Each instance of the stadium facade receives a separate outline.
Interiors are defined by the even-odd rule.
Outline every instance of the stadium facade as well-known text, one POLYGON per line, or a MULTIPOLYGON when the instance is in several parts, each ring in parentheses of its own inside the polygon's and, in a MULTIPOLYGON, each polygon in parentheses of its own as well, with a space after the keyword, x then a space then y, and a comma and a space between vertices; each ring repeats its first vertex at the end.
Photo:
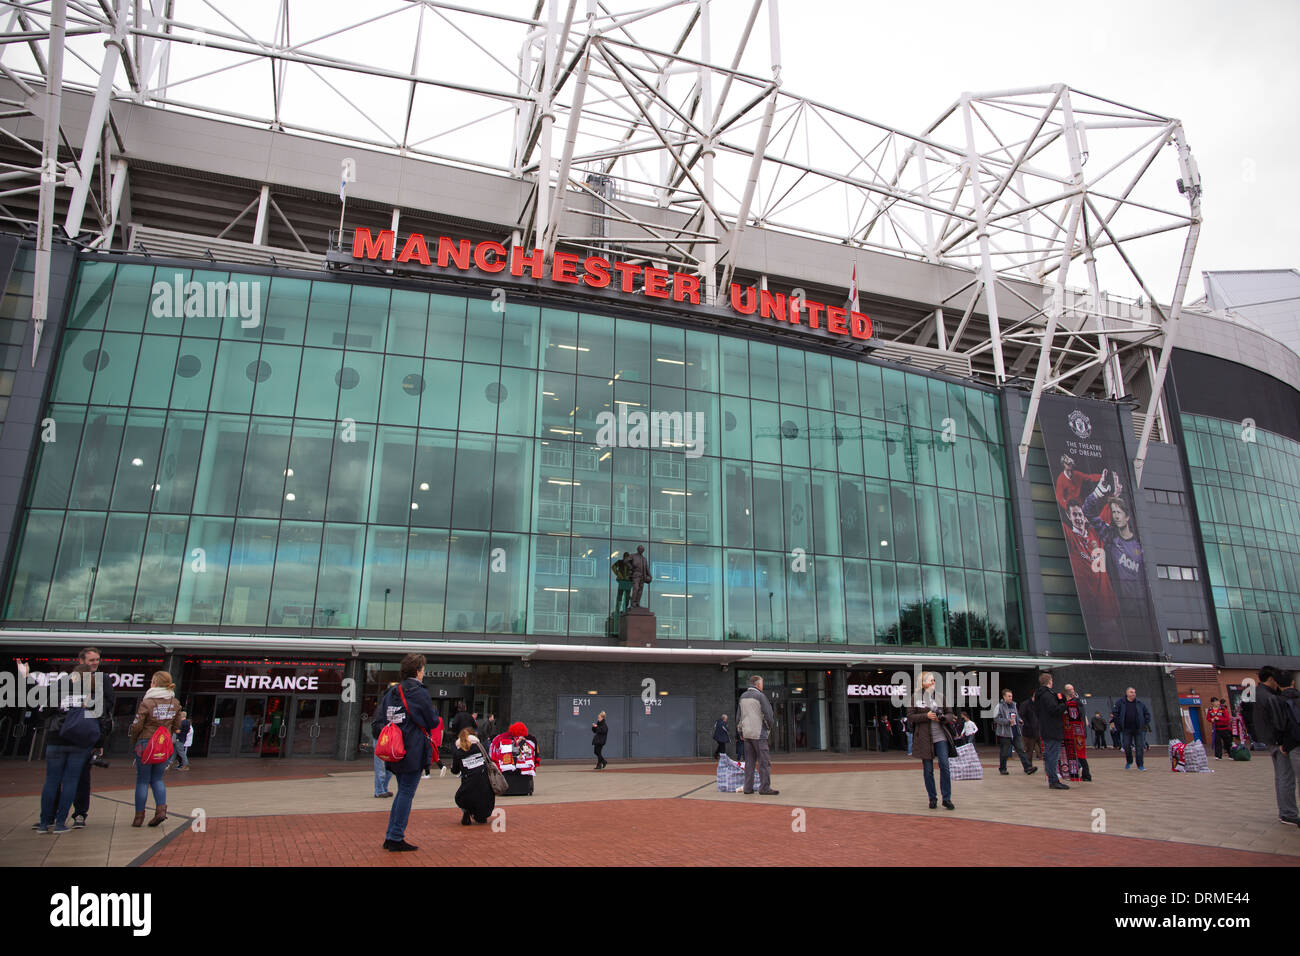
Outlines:
MULTIPOLYGON (((8 198, 8 233, 0 236, 4 343, 0 493, 0 651, 41 671, 66 670, 83 644, 101 648, 125 720, 156 669, 170 670, 196 724, 195 755, 356 756, 362 721, 409 651, 429 657, 426 682, 445 717, 457 706, 529 724, 547 755, 584 756, 596 711, 610 714, 610 757, 708 754, 710 731, 752 673, 762 674, 778 711, 774 750, 849 750, 877 746, 900 690, 924 668, 959 677, 951 691, 973 709, 1009 686, 1021 700, 1049 667, 1103 712, 1132 685, 1152 704, 1157 740, 1193 732, 1195 689, 1241 697, 1259 663, 1300 664, 1300 355, 1251 321, 1210 305, 1162 309, 1097 299, 1065 306, 1045 277, 1001 276, 979 289, 980 267, 740 220, 724 261, 678 254, 713 231, 668 203, 641 202, 618 178, 576 169, 539 191, 536 175, 413 156, 122 99, 110 111, 129 148, 98 162, 127 169, 126 188, 100 187, 106 235, 77 234, 49 246, 45 319, 32 321, 43 280, 35 191, 8 198), (653 637, 629 637, 610 564, 640 544, 647 550, 653 637), (1066 333, 1100 351, 1067 374, 1066 333), (353 163, 342 219, 337 171, 353 163)), ((64 90, 61 123, 76 143, 96 119, 92 91, 64 90)), ((10 154, 42 143, 43 120, 15 114, 0 120, 10 154)), ((23 710, 7 708, 5 755, 27 756, 23 710)), ((30 103, 29 91, 10 78, 3 96, 30 103)), ((70 190, 58 189, 54 219, 67 215, 70 190)))

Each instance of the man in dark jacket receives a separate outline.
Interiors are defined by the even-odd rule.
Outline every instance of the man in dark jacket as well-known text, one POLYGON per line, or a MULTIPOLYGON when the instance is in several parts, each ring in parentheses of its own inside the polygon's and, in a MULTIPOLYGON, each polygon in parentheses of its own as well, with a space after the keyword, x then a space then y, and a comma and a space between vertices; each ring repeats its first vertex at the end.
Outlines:
POLYGON ((1294 756, 1283 753, 1281 749, 1280 730, 1283 725, 1281 708, 1285 702, 1281 695, 1283 686, 1280 671, 1269 664, 1259 670, 1254 711, 1255 739, 1268 747, 1273 765, 1276 799, 1280 821, 1300 824, 1296 795, 1296 772, 1294 756))
POLYGON ((1063 695, 1053 691, 1053 676, 1049 671, 1040 674, 1040 685, 1033 700, 1043 744, 1044 763, 1051 789, 1066 790, 1071 789, 1059 780, 1058 769, 1060 752, 1064 737, 1064 725, 1063 716, 1065 709, 1063 695))
POLYGON ((1036 752, 1040 759, 1043 755, 1038 717, 1032 695, 1019 705, 1018 711, 1021 718, 1021 735, 1024 748, 1031 762, 1036 752))
POLYGON ((1135 749, 1138 771, 1144 771, 1144 752, 1146 748, 1145 733, 1150 729, 1151 714, 1146 704, 1138 699, 1135 688, 1129 687, 1126 691, 1126 696, 1115 703, 1112 713, 1114 724, 1119 729, 1126 759, 1125 771, 1132 767, 1135 749))
POLYGON ((450 722, 450 733, 453 739, 457 738, 461 730, 467 728, 473 731, 476 729, 474 720, 472 716, 468 711, 464 701, 458 701, 456 708, 456 713, 452 718, 450 722))
POLYGON ((715 723, 712 735, 716 745, 713 755, 713 759, 718 759, 720 754, 725 753, 730 740, 730 736, 727 724, 727 717, 724 713, 715 723))
POLYGON ((1090 724, 1092 730, 1094 735, 1094 746, 1099 749, 1107 749, 1106 740, 1107 721, 1101 716, 1100 712, 1095 712, 1090 724))
POLYGON ((426 660, 423 655, 409 654, 401 660, 401 682, 389 688, 377 709, 372 727, 377 743, 384 727, 391 723, 399 727, 405 748, 402 760, 385 764, 398 780, 398 791, 392 805, 383 849, 393 851, 414 851, 417 847, 405 841, 404 835, 415 793, 423 770, 432 762, 433 754, 429 733, 438 727, 440 720, 433 707, 431 698, 423 683, 426 660))

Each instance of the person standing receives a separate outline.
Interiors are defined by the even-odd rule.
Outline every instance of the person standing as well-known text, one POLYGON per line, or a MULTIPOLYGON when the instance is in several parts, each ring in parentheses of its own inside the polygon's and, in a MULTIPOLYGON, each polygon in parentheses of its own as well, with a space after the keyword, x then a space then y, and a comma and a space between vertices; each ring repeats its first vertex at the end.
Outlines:
POLYGON ((1021 733, 1025 750, 1031 761, 1036 754, 1042 760, 1043 752, 1037 711, 1032 696, 1020 704, 1019 709, 1021 733))
MULTIPOLYGON (((91 784, 90 779, 93 762, 102 756, 109 743, 111 733, 115 703, 115 694, 111 680, 106 674, 101 678, 103 702, 100 712, 101 735, 94 747, 91 757, 83 766, 77 785, 72 812, 72 827, 78 829, 86 826, 90 802, 91 784)), ((79 650, 78 661, 88 667, 92 676, 98 674, 102 658, 101 652, 96 647, 87 647, 79 650)))
POLYGON ((191 723, 187 718, 187 712, 182 710, 180 726, 174 740, 175 751, 173 756, 176 761, 178 771, 190 771, 190 763, 188 759, 187 752, 193 738, 193 728, 191 723))
POLYGON ((1247 731, 1242 709, 1239 703, 1231 719, 1231 731, 1233 738, 1241 744, 1249 749, 1250 745, 1250 739, 1247 731))
POLYGON ((142 758, 150 740, 160 727, 166 727, 169 734, 174 736, 180 727, 181 711, 174 693, 174 683, 168 671, 158 671, 153 676, 150 689, 142 699, 130 730, 130 739, 133 745, 137 773, 135 792, 135 816, 131 826, 137 828, 143 825, 149 791, 153 793, 155 804, 155 815, 148 825, 155 828, 167 818, 166 788, 163 779, 166 763, 145 764, 142 758))
POLYGON ((712 735, 715 742, 715 749, 713 755, 713 759, 718 759, 721 754, 725 754, 728 745, 730 741, 730 736, 727 723, 727 716, 723 713, 715 723, 712 735))
POLYGON ((914 740, 914 756, 922 761, 923 776, 930 809, 936 809, 941 794, 945 809, 954 810, 955 806, 951 800, 951 782, 949 758, 955 749, 953 728, 956 718, 952 711, 943 705, 935 686, 935 674, 927 672, 921 676, 921 690, 908 711, 908 717, 917 728, 914 740), (940 771, 939 792, 935 793, 934 762, 937 757, 940 771))
POLYGON ((603 770, 607 764, 602 752, 608 737, 608 727, 606 721, 606 712, 601 711, 596 722, 592 725, 593 737, 593 746, 596 759, 595 770, 603 770))
POLYGON ((769 735, 774 722, 774 713, 771 703, 763 692, 763 678, 757 675, 749 677, 749 686, 739 700, 737 728, 740 735, 744 738, 745 754, 745 774, 743 792, 749 794, 754 792, 755 772, 759 775, 759 794, 764 795, 777 795, 779 791, 772 789, 770 783, 769 735))
POLYGON ((1300 825, 1296 794, 1297 782, 1296 765, 1291 754, 1284 753, 1281 746, 1282 714, 1281 709, 1285 699, 1281 697, 1284 673, 1271 665, 1266 665, 1258 671, 1254 717, 1255 739, 1268 748, 1274 772, 1275 794, 1279 817, 1282 822, 1300 825))
MULTIPOLYGON (((1300 724, 1300 694, 1295 686, 1294 670, 1278 670, 1276 680, 1280 691, 1273 700, 1276 705, 1274 724, 1276 740, 1282 755, 1290 764, 1290 783, 1286 795, 1289 799, 1289 807, 1295 809, 1297 797, 1296 787, 1300 777, 1300 741, 1295 740, 1295 734, 1287 730, 1289 723, 1294 731, 1300 724)), ((1300 827, 1300 816, 1294 821, 1300 827)))
POLYGON ((1121 742, 1121 734, 1112 717, 1108 725, 1108 729, 1113 748, 1117 750, 1122 749, 1121 742))
POLYGON ((1207 717, 1212 729, 1214 752, 1216 759, 1222 759, 1223 750, 1231 751, 1231 719, 1227 706, 1227 701, 1222 701, 1214 697, 1211 702, 1211 706, 1207 713, 1207 717))
POLYGON ((1067 768, 1071 780, 1081 780, 1088 783, 1092 780, 1086 755, 1087 733, 1086 715, 1084 704, 1071 684, 1067 684, 1064 688, 1065 696, 1063 761, 1067 768))
POLYGON ((999 773, 1007 776, 1007 758, 1013 750, 1021 761, 1025 774, 1030 775, 1037 770, 1024 751, 1020 738, 1015 733, 1015 729, 1021 722, 1011 689, 1007 689, 1002 692, 1002 699, 999 703, 994 719, 996 735, 998 739, 1000 764, 999 773))
POLYGON ((491 787, 487 766, 488 756, 477 737, 465 728, 459 734, 454 746, 451 773, 460 777, 460 784, 455 795, 455 804, 463 810, 461 824, 468 826, 474 821, 484 824, 495 809, 495 794, 491 787))
POLYGON ((1107 726, 1107 722, 1099 712, 1095 712, 1090 724, 1094 738, 1094 746, 1102 750, 1106 749, 1106 742, 1105 737, 1107 726))
POLYGON ((1040 685, 1034 696, 1033 703, 1041 735, 1044 761, 1050 789, 1069 790, 1069 786, 1060 781, 1058 771, 1061 749, 1064 736, 1064 719, 1065 707, 1062 695, 1052 690, 1054 679, 1049 671, 1040 674, 1040 685))
POLYGON ((400 761, 385 764, 398 780, 398 791, 391 807, 383 849, 394 852, 414 851, 419 848, 404 839, 414 797, 421 778, 421 773, 432 761, 430 732, 442 722, 434 710, 431 697, 423 684, 426 660, 422 654, 408 654, 403 658, 400 668, 400 682, 389 688, 378 707, 372 727, 377 743, 385 725, 392 724, 399 728, 406 752, 400 761))
POLYGON ((913 756, 913 747, 914 727, 911 721, 905 715, 901 719, 906 737, 907 745, 907 756, 913 756))
MULTIPOLYGON (((374 785, 374 797, 380 799, 392 798, 393 794, 389 789, 389 784, 393 777, 392 773, 376 753, 373 757, 374 785)), ((370 737, 372 748, 374 741, 373 732, 371 728, 371 720, 376 720, 380 715, 381 711, 378 704, 372 718, 367 719, 365 734, 370 737)))
POLYGON ((1126 760, 1125 771, 1132 768, 1134 757, 1133 753, 1135 748, 1138 771, 1144 771, 1145 733, 1150 728, 1151 714, 1146 704, 1137 698, 1135 687, 1128 687, 1124 698, 1115 703, 1112 713, 1112 719, 1115 726, 1120 732, 1126 760))
POLYGON ((86 713, 95 707, 88 699, 92 691, 92 676, 86 664, 78 662, 72 674, 63 676, 52 686, 46 688, 51 694, 50 703, 55 706, 41 709, 48 731, 46 751, 46 775, 41 794, 40 818, 35 830, 44 834, 68 833, 67 818, 74 801, 77 783, 84 764, 89 761, 99 736, 97 724, 86 713), (56 731, 53 723, 61 713, 62 718, 56 731))

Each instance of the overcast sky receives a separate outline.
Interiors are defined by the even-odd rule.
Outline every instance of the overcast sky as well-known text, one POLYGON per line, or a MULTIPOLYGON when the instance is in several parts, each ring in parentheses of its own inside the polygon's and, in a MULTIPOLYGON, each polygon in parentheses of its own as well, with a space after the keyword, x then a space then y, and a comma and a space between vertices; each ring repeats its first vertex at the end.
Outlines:
MULTIPOLYGON (((1201 0, 1102 0, 1066 5, 1027 0, 932 0, 924 5, 840 0, 784 0, 780 6, 783 89, 910 132, 920 132, 961 94, 1057 83, 1181 120, 1203 177, 1203 228, 1187 298, 1201 296, 1200 270, 1300 268, 1297 187, 1300 182, 1300 1, 1246 0, 1232 5, 1201 0)), ((338 26, 394 11, 369 26, 314 44, 310 50, 404 71, 411 65, 419 6, 391 0, 363 6, 350 0, 291 0, 292 41, 328 34, 338 26)), ((510 70, 517 62, 522 26, 466 15, 425 13, 419 73, 513 92, 510 70), (488 49, 477 50, 456 34, 459 27, 488 49)), ((323 73, 348 93, 353 105, 339 102, 320 77, 296 66, 285 88, 286 117, 299 123, 347 129, 361 136, 401 135, 407 99, 404 84, 367 77, 323 73)), ((269 69, 260 62, 176 86, 170 96, 269 116, 269 69)), ((178 0, 176 16, 182 21, 270 39, 279 5, 268 0, 178 0)), ((508 111, 424 147, 462 156, 472 149, 507 165, 511 127, 508 111)), ((417 100, 411 142, 460 126, 459 109, 483 110, 483 102, 426 88, 417 100)), ((1150 240, 1137 254, 1141 270, 1161 299, 1171 293, 1182 241, 1182 233, 1150 240)), ((728 62, 751 0, 713 0, 714 63, 728 62)), ((172 82, 230 63, 230 55, 189 45, 173 55, 172 82)), ((638 41, 666 48, 690 10, 685 6, 632 27, 638 41)), ((771 72, 765 12, 741 68, 764 78, 771 72)), ((1183 212, 1188 207, 1173 189, 1176 165, 1153 166, 1161 206, 1183 212)), ((473 6, 528 16, 534 0, 482 0, 473 6)), ((97 64, 103 53, 102 36, 73 41, 86 60, 97 64)), ((649 0, 605 0, 617 12, 649 6, 649 0)), ((6 64, 23 60, 25 47, 6 48, 6 64)), ((684 53, 697 55, 699 29, 684 53)), ((744 177, 724 183, 738 195, 744 177)), ((70 58, 70 77, 85 68, 70 58)))
POLYGON ((1202 270, 1300 268, 1300 4, 1294 0, 1247 0, 1243 2, 1104 0, 1067 4, 1006 0, 976 3, 933 0, 924 4, 848 3, 831 0, 788 1, 782 5, 782 53, 786 85, 811 97, 843 104, 859 114, 912 131, 923 128, 964 91, 976 92, 1057 82, 1181 120, 1202 175, 1204 228, 1199 241, 1188 299, 1200 297, 1202 270))

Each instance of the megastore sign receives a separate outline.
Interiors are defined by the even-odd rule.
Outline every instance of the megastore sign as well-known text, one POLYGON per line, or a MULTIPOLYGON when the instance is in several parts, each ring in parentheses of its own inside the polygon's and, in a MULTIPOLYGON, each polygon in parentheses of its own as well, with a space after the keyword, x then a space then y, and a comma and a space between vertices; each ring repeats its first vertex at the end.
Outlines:
MULTIPOLYGON (((558 251, 548 257, 543 249, 509 248, 496 241, 475 242, 443 236, 428 241, 422 233, 409 233, 399 247, 396 232, 384 229, 373 235, 368 228, 355 228, 351 259, 390 263, 416 269, 421 267, 480 272, 489 275, 507 274, 514 279, 531 278, 598 290, 607 289, 685 305, 700 305, 700 276, 600 257, 558 251)), ((729 307, 736 313, 860 340, 871 339, 874 330, 870 316, 848 308, 732 283, 728 292, 729 307)))

